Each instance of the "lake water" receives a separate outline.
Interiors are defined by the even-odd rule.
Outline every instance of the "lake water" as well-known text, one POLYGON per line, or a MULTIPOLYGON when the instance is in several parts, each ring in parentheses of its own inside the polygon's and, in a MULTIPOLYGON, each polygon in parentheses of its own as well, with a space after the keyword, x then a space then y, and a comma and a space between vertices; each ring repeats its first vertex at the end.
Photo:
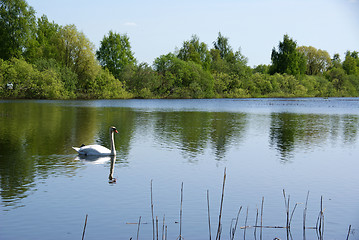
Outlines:
POLYGON ((189 100, 110 100, 88 101, 14 101, 0 100, 0 239, 80 239, 83 233, 85 218, 88 213, 85 239, 136 239, 140 215, 139 239, 152 239, 153 233, 151 207, 151 180, 154 211, 154 217, 158 216, 159 240, 162 234, 164 215, 168 239, 178 239, 180 228, 183 239, 209 239, 207 199, 207 189, 209 194, 212 239, 215 239, 218 226, 224 170, 226 175, 222 217, 222 239, 229 239, 231 224, 241 206, 235 239, 260 239, 260 233, 263 239, 318 239, 316 230, 307 228, 303 236, 303 214, 308 190, 309 191, 306 226, 316 227, 322 196, 324 213, 324 239, 346 239, 351 224, 350 239, 359 239, 359 98, 340 98, 316 99, 239 99, 189 100), (93 159, 79 158, 72 147, 84 144, 99 144, 110 147, 108 132, 109 126, 116 126, 120 133, 115 135, 116 156, 111 170, 111 158, 93 159), (290 213, 298 202, 292 218, 289 236, 285 229, 263 228, 261 234, 259 228, 239 229, 246 225, 255 225, 258 208, 260 218, 262 197, 264 197, 263 212, 263 226, 286 226, 286 217, 283 190, 290 199, 290 213), (181 188, 183 182, 182 225, 180 225, 181 188), (117 179, 116 183, 109 183, 109 173, 117 179))

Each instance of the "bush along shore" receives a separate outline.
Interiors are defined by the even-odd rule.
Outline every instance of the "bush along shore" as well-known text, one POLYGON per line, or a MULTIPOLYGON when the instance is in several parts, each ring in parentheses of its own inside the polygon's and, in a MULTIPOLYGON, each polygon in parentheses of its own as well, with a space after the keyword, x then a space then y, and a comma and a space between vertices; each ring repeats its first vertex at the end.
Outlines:
POLYGON ((220 33, 210 46, 200 40, 195 34, 174 51, 157 57, 152 64, 138 62, 131 49, 130 39, 127 35, 110 31, 103 38, 97 51, 83 32, 78 31, 75 25, 62 26, 50 21, 46 15, 36 19, 34 9, 24 0, 6 0, 1 2, 0 35, 0 99, 87 99, 160 98, 236 98, 261 97, 359 97, 359 52, 347 50, 342 60, 337 52, 331 57, 328 52, 311 46, 297 46, 297 42, 285 34, 277 47, 272 47, 271 64, 251 67, 247 66, 247 58, 242 54, 240 49, 234 50, 229 43, 229 38, 220 33))

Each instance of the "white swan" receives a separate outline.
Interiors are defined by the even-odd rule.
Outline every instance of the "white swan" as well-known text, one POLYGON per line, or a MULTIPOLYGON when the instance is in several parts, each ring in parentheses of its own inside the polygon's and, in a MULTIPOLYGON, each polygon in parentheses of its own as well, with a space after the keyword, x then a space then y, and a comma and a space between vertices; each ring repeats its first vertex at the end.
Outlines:
POLYGON ((82 145, 80 148, 76 147, 71 147, 76 151, 81 155, 94 156, 115 156, 116 154, 115 146, 114 141, 114 133, 118 133, 118 132, 115 127, 110 127, 109 131, 110 135, 111 145, 111 150, 107 148, 100 145, 82 145))

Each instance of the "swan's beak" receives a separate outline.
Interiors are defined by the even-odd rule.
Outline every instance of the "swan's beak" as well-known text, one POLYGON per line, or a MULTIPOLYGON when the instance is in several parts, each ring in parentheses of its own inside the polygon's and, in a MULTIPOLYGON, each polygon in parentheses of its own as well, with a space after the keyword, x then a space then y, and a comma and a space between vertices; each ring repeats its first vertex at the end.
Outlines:
POLYGON ((119 131, 115 130, 116 133, 119 133, 117 132, 119 131))

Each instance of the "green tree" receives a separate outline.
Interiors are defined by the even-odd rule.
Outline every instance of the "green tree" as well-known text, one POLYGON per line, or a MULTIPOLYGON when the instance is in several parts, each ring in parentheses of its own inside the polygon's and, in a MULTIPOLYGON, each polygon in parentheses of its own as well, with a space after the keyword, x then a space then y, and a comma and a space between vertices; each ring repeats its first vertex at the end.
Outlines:
POLYGON ((286 73, 292 75, 297 75, 304 74, 306 67, 305 57, 297 49, 297 43, 287 35, 284 35, 283 42, 280 42, 278 46, 278 52, 274 47, 271 55, 272 64, 270 70, 270 74, 278 73, 282 73, 280 74, 286 73))
POLYGON ((343 62, 343 68, 349 76, 350 75, 359 75, 359 53, 355 51, 352 52, 348 51, 346 53, 345 59, 343 62))
POLYGON ((209 51, 207 46, 204 42, 200 42, 198 36, 194 35, 193 35, 191 39, 192 40, 186 41, 184 42, 182 47, 179 51, 177 55, 178 58, 185 61, 192 61, 203 66, 204 70, 209 68, 211 59, 209 51))
POLYGON ((255 97, 261 96, 265 96, 267 95, 273 91, 273 88, 271 83, 268 77, 270 75, 264 74, 256 73, 251 76, 251 81, 255 84, 257 91, 260 95, 253 95, 257 92, 250 93, 255 97))
POLYGON ((11 82, 13 85, 13 89, 10 91, 5 90, 2 94, 3 97, 18 98, 41 98, 57 99, 62 98, 64 99, 68 97, 66 90, 65 92, 64 83, 59 79, 59 74, 52 69, 43 70, 41 72, 34 68, 32 64, 27 63, 24 59, 17 59, 13 58, 13 59, 6 61, 1 61, 0 73, 3 83, 0 82, 2 86, 4 83, 11 82))
POLYGON ((341 90, 344 85, 345 75, 346 75, 344 70, 342 69, 344 68, 331 68, 327 73, 327 75, 332 84, 337 90, 341 90))
POLYGON ((154 68, 160 75, 162 79, 160 84, 161 92, 164 92, 167 96, 171 97, 180 98, 208 98, 213 97, 213 91, 214 81, 213 77, 209 72, 204 70, 201 65, 195 63, 191 61, 187 62, 177 58, 174 54, 170 53, 171 54, 163 55, 156 59, 154 63, 154 68))
POLYGON ((80 91, 85 92, 91 89, 92 83, 96 77, 99 72, 100 68, 96 60, 94 50, 94 46, 86 37, 83 33, 78 31, 74 25, 67 25, 64 27, 62 27, 60 31, 61 35, 61 44, 57 47, 59 47, 59 52, 61 55, 61 63, 65 66, 69 68, 76 73, 78 79, 78 83, 77 87, 80 91))
POLYGON ((329 54, 326 50, 317 49, 311 46, 307 47, 308 46, 302 46, 297 48, 297 50, 305 56, 306 60, 306 74, 311 75, 317 75, 325 72, 331 65, 331 59, 329 54))
POLYGON ((171 53, 164 55, 159 56, 161 57, 156 58, 153 64, 153 69, 159 74, 160 80, 160 86, 158 90, 161 96, 166 97, 167 97, 172 94, 174 89, 177 84, 178 86, 178 80, 171 71, 169 71, 173 63, 177 57, 172 53, 171 53))
POLYGON ((229 45, 228 38, 223 36, 219 31, 217 40, 213 42, 214 48, 210 50, 211 56, 212 54, 211 70, 217 72, 221 72, 230 74, 234 74, 241 78, 246 77, 250 71, 250 69, 247 65, 247 58, 242 54, 240 48, 238 51, 234 52, 231 46, 229 45))
POLYGON ((169 68, 170 68, 173 61, 176 57, 173 53, 169 53, 165 55, 162 55, 154 60, 153 66, 154 70, 158 72, 160 74, 164 75, 169 68))
POLYGON ((211 64, 211 68, 212 72, 224 73, 228 73, 229 74, 231 69, 230 67, 225 60, 221 58, 220 51, 220 50, 214 48, 210 50, 211 58, 212 56, 211 64))
POLYGON ((333 59, 331 59, 332 64, 331 65, 332 67, 336 67, 337 68, 342 67, 341 58, 340 60, 340 55, 337 53, 333 55, 333 59))
POLYGON ((100 69, 100 70, 96 77, 95 81, 91 82, 92 85, 87 96, 87 97, 92 98, 97 98, 101 99, 105 98, 131 98, 132 96, 131 94, 126 91, 124 86, 123 83, 118 80, 110 73, 108 69, 100 69))
POLYGON ((38 18, 37 23, 37 27, 35 31, 35 37, 31 43, 26 53, 26 60, 32 63, 36 61, 40 58, 49 59, 55 59, 60 62, 61 62, 62 53, 60 52, 61 48, 58 47, 62 44, 61 28, 58 24, 49 21, 46 15, 41 16, 43 17, 38 18))
POLYGON ((38 70, 41 72, 46 71, 52 71, 56 72, 60 80, 63 82, 65 90, 67 91, 67 94, 65 94, 71 98, 75 98, 77 96, 75 95, 76 91, 77 81, 78 81, 76 73, 75 73, 69 68, 56 61, 56 60, 52 58, 48 59, 42 58, 38 58, 33 64, 36 68, 38 70))
POLYGON ((229 56, 230 58, 231 53, 233 53, 233 50, 231 46, 230 46, 228 41, 229 39, 228 37, 224 37, 221 33, 220 31, 218 34, 217 40, 213 42, 214 48, 215 49, 219 51, 219 56, 220 54, 221 59, 227 59, 229 56))
POLYGON ((269 67, 269 65, 261 64, 262 65, 255 66, 253 70, 253 73, 257 73, 268 74, 269 72, 270 65, 269 67))
POLYGON ((108 36, 104 36, 99 49, 96 53, 97 58, 99 61, 101 66, 108 69, 117 79, 120 79, 121 73, 127 65, 134 64, 136 63, 133 53, 131 49, 129 38, 125 33, 125 35, 121 35, 117 33, 110 31, 108 36))
POLYGON ((147 98, 152 98, 156 96, 154 94, 158 93, 158 90, 160 86, 160 78, 157 72, 156 72, 146 63, 142 63, 138 65, 128 65, 125 69, 122 74, 122 78, 126 84, 126 85, 130 92, 134 93, 136 97, 147 98))
POLYGON ((23 0, 1 0, 0 3, 0 58, 7 60, 13 57, 19 58, 26 50, 28 46, 28 44, 32 42, 33 34, 36 24, 35 11, 23 0))

